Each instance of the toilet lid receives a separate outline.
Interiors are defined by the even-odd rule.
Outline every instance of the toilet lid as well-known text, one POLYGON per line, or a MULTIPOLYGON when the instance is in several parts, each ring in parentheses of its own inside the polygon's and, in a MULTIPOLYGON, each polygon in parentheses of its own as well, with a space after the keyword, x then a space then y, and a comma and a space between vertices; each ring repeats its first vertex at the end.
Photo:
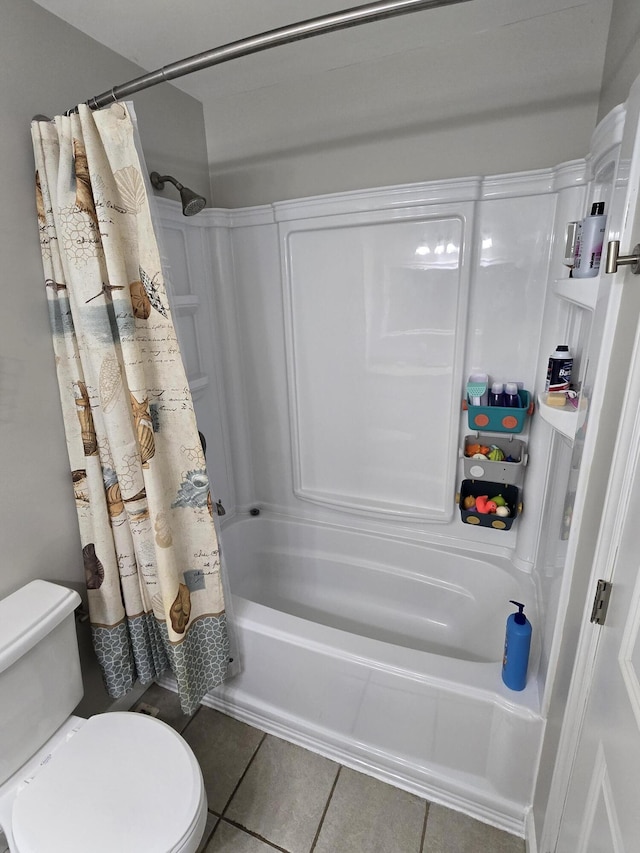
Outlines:
POLYGON ((195 826, 203 806, 204 791, 201 771, 189 746, 173 729, 152 717, 127 712, 104 714, 90 718, 64 746, 55 752, 52 759, 16 797, 12 814, 12 825, 15 841, 20 853, 157 853, 166 853, 178 848, 195 826))

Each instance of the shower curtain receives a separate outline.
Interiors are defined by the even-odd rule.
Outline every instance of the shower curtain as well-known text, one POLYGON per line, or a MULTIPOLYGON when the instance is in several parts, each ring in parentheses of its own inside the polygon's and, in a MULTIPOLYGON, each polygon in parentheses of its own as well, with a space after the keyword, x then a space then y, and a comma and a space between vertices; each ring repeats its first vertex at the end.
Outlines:
POLYGON ((127 105, 117 104, 94 114, 83 104, 77 114, 31 124, 36 164, 36 198, 41 247, 57 372, 82 546, 93 640, 109 695, 116 699, 130 689, 137 677, 144 685, 170 668, 174 672, 184 713, 192 713, 205 693, 225 678, 229 660, 229 645, 212 500, 189 388, 170 311, 150 212, 135 123, 127 105))

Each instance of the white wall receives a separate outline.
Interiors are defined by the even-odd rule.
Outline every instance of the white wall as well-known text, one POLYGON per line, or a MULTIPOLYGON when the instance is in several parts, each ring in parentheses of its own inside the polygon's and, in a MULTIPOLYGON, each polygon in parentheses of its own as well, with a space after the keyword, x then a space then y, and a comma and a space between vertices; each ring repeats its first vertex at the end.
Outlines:
POLYGON ((393 21, 379 25, 380 58, 360 62, 351 30, 330 36, 335 65, 319 73, 313 69, 320 61, 320 38, 279 49, 308 56, 309 73, 278 80, 276 69, 260 85, 249 72, 261 58, 250 57, 211 72, 211 91, 204 100, 213 195, 217 206, 236 207, 339 191, 469 175, 485 175, 547 167, 585 155, 596 122, 611 0, 588 0, 580 4, 537 1, 534 9, 517 2, 506 3, 502 16, 487 17, 490 11, 481 1, 456 7, 456 26, 431 34, 432 12, 416 17, 416 32, 404 50, 396 43, 392 53, 383 34, 393 39, 393 21), (228 73, 241 78, 234 90, 229 91, 228 73), (221 76, 226 95, 216 94, 216 82, 221 76), (353 42, 354 59, 349 61, 349 46, 353 42))
MULTIPOLYGON (((0 316, 0 547, 1 558, 0 597, 36 577, 83 584, 82 559, 54 366, 34 204, 34 171, 29 122, 35 113, 55 114, 141 72, 138 68, 27 0, 2 0, 0 48, 3 81, 0 90, 0 185, 4 194, 0 214, 0 248, 3 301, 0 316)), ((149 168, 173 170, 187 184, 208 189, 202 104, 169 86, 163 86, 135 99, 149 168)))

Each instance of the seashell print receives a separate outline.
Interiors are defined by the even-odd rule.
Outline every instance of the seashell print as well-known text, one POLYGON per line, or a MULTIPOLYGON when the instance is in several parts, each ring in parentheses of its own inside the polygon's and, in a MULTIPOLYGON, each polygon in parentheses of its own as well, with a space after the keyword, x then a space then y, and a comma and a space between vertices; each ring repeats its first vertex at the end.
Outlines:
POLYGON ((172 534, 169 522, 166 513, 160 511, 156 516, 154 524, 155 534, 155 539, 158 545, 163 548, 169 548, 172 544, 172 534))
POLYGON ((114 176, 122 204, 128 213, 136 214, 143 208, 146 202, 146 194, 142 177, 138 169, 130 165, 114 172, 114 176))
POLYGON ((124 500, 130 522, 140 522, 150 518, 150 516, 145 488, 143 487, 138 493, 131 497, 124 500))
POLYGON ((76 409, 81 429, 81 434, 85 456, 92 456, 98 454, 97 440, 90 405, 88 392, 84 382, 79 381, 74 384, 74 392, 76 405, 76 409))
POLYGON ((100 401, 103 411, 108 414, 116 405, 122 386, 122 376, 120 366, 117 359, 113 354, 109 353, 105 357, 102 362, 100 369, 99 380, 99 391, 100 401))
POLYGON ((36 206, 38 219, 41 223, 45 223, 46 221, 44 202, 41 185, 39 171, 36 171, 35 177, 36 197, 36 206))
POLYGON ((160 274, 160 272, 156 273, 152 278, 139 266, 140 279, 152 306, 167 319, 167 311, 160 298, 161 286, 156 283, 156 279, 160 274))
POLYGON ((135 281, 130 284, 130 291, 133 313, 136 318, 147 320, 151 312, 151 303, 144 287, 141 281, 135 281))
POLYGON ((139 402, 134 395, 130 392, 131 403, 133 412, 134 422, 141 454, 142 464, 143 468, 148 468, 148 461, 155 455, 155 442, 153 430, 153 425, 148 407, 148 398, 145 398, 143 402, 139 402))
POLYGON ((110 517, 114 518, 120 515, 124 510, 124 502, 122 498, 119 482, 115 482, 106 489, 106 496, 108 509, 110 517))
POLYGON ((190 592, 187 586, 183 583, 179 584, 178 595, 171 606, 169 614, 173 630, 179 634, 184 634, 188 623, 191 610, 190 592))
POLYGON ((88 504, 90 499, 85 469, 77 469, 72 471, 72 477, 74 492, 74 497, 77 505, 81 505, 88 504))
POLYGON ((96 590, 100 588, 104 579, 104 568, 96 554, 95 546, 92 542, 83 547, 83 555, 86 584, 88 590, 96 590))
POLYGON ((79 210, 87 213, 94 221, 97 225, 97 216, 95 210, 86 150, 83 143, 80 140, 73 138, 73 145, 74 167, 76 181, 76 205, 79 210))
POLYGON ((177 507, 185 507, 189 506, 195 508, 203 507, 208 505, 209 485, 209 480, 206 470, 202 469, 188 471, 183 481, 180 485, 176 500, 171 504, 172 508, 177 507))
POLYGON ((137 501, 146 498, 146 489, 143 487, 140 491, 133 496, 128 498, 125 498, 124 501, 126 503, 137 501))

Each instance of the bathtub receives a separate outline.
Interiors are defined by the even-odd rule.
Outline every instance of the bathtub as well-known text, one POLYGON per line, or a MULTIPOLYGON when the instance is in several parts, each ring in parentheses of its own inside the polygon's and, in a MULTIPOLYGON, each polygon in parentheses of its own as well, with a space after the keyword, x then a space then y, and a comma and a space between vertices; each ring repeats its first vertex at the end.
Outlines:
POLYGON ((508 600, 524 601, 534 626, 536 598, 531 576, 512 567, 506 559, 479 557, 468 551, 431 546, 336 526, 263 515, 233 519, 222 528, 222 548, 233 592, 232 607, 242 665, 241 674, 205 697, 205 704, 363 772, 522 836, 532 794, 542 731, 534 663, 530 666, 528 686, 519 694, 506 689, 500 678, 506 616, 513 610, 508 600))

